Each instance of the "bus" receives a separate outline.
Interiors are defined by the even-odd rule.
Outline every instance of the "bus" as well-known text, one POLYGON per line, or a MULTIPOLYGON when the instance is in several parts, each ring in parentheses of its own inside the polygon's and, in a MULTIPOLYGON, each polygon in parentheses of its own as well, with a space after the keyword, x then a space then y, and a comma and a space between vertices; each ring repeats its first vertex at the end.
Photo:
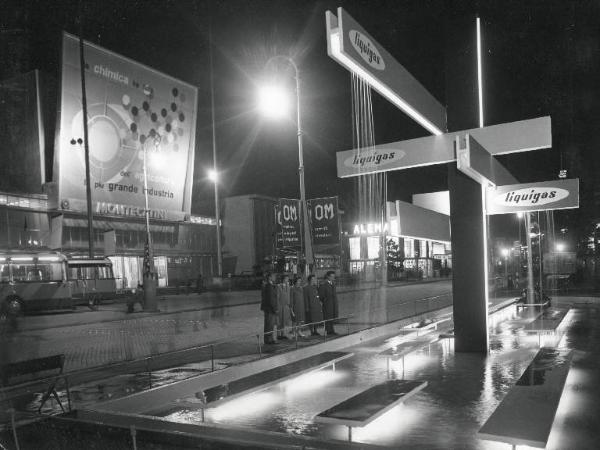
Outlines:
POLYGON ((67 257, 57 252, 0 252, 0 316, 10 315, 16 316, 31 312, 52 309, 73 309, 73 302, 71 291, 71 286, 67 279, 67 257))
POLYGON ((71 294, 76 305, 85 304, 92 306, 96 305, 102 300, 115 297, 117 289, 114 275, 112 262, 109 258, 103 257, 92 258, 82 257, 68 257, 66 261, 67 267, 67 278, 71 286, 71 294))

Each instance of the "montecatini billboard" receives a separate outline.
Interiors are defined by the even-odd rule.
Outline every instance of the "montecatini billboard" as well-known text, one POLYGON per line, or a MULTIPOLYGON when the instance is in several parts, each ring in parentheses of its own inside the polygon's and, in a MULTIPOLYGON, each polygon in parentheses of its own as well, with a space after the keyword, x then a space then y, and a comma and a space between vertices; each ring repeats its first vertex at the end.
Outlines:
MULTIPOLYGON (((197 88, 129 59, 84 41, 85 77, 87 104, 92 200, 93 214, 143 217, 145 213, 145 199, 144 180, 147 180, 148 208, 153 219, 179 220, 190 213, 196 122, 197 88), (144 155, 146 159, 146 178, 144 174, 144 155)), ((86 211, 85 168, 83 137, 83 121, 79 47, 79 39, 71 34, 63 33, 60 116, 54 165, 54 180, 58 182, 58 207, 65 210, 86 211)))

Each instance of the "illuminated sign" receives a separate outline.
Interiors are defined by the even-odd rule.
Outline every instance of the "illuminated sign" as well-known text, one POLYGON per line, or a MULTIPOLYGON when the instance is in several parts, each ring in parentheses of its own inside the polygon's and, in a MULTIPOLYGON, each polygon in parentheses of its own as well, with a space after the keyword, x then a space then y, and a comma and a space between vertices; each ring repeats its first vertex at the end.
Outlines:
POLYGON ((389 228, 389 224, 387 222, 383 224, 378 223, 355 224, 353 228, 353 234, 356 235, 379 234, 387 232, 389 228))
MULTIPOLYGON (((195 145, 197 89, 193 86, 88 42, 84 42, 85 67, 92 198, 95 213, 102 214, 133 216, 143 215, 145 210, 145 198, 147 194, 152 217, 158 219, 181 220, 190 214, 195 145), (144 190, 145 179, 148 189, 144 190)), ((83 136, 83 120, 78 38, 65 33, 63 39, 59 130, 54 163, 54 173, 58 188, 56 204, 65 209, 86 211, 84 150, 80 140, 83 136)))
POLYGON ((330 11, 326 12, 328 52, 330 57, 367 82, 370 86, 433 134, 440 135, 446 130, 446 109, 428 91, 342 8, 338 8, 337 17, 330 11))
POLYGON ((332 245, 339 244, 339 232, 338 197, 327 197, 316 199, 308 200, 308 205, 309 218, 311 226, 311 235, 313 245, 332 245))
POLYGON ((201 216, 190 216, 189 219, 190 223, 208 225, 216 225, 216 218, 201 216))
POLYGON ((579 179, 565 179, 559 180, 534 183, 499 186, 495 189, 490 187, 487 191, 487 195, 486 210, 488 215, 509 213, 559 209, 579 208, 579 179))
MULTIPOLYGON (((370 148, 361 148, 337 152, 336 156, 337 164, 337 175, 341 178, 381 172, 406 169, 456 161, 455 138, 459 137, 463 138, 467 134, 476 140, 479 145, 492 155, 499 155, 548 148, 552 147, 551 121, 549 116, 467 130, 448 133, 438 136, 431 136, 377 145, 370 148)), ((496 184, 508 184, 505 182, 500 182, 496 184)))

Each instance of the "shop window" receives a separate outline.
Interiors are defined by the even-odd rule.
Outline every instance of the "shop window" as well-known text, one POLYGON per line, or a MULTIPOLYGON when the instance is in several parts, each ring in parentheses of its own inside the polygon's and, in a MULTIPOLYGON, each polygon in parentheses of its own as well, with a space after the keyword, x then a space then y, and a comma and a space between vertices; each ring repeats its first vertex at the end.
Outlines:
POLYGON ((371 237, 367 237, 367 258, 370 259, 377 259, 379 258, 380 248, 380 238, 377 236, 373 237, 369 236, 371 237))
POLYGON ((415 256, 414 247, 414 240, 409 238, 404 238, 404 252, 405 258, 411 258, 415 256))
POLYGON ((349 238, 349 252, 350 260, 357 260, 361 259, 360 244, 360 237, 353 237, 349 238))

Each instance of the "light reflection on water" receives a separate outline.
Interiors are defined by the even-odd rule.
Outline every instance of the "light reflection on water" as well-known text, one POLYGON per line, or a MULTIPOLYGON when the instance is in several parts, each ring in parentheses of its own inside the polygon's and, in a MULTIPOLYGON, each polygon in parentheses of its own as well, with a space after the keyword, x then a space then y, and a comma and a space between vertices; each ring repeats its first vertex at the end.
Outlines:
MULTIPOLYGON (((252 396, 246 396, 205 412, 207 422, 338 440, 347 440, 348 432, 345 426, 315 423, 312 419, 319 413, 373 385, 383 382, 389 377, 428 381, 428 386, 404 404, 394 408, 365 427, 353 429, 353 441, 394 447, 419 448, 506 449, 507 445, 479 440, 475 434, 492 413, 509 389, 513 386, 538 351, 539 337, 522 332, 522 328, 536 316, 530 311, 517 311, 512 307, 502 313, 504 320, 490 320, 490 354, 486 355, 465 353, 455 354, 452 339, 444 339, 396 361, 387 361, 368 349, 383 345, 380 341, 354 348, 355 356, 337 364, 335 373, 330 368, 280 384, 258 394, 260 398, 252 400, 252 396), (223 414, 218 411, 228 404, 233 414, 223 414), (262 407, 249 407, 258 402, 262 407)), ((179 422, 178 412, 165 418, 179 422)), ((550 336, 555 345, 561 337, 550 336)), ((197 411, 195 421, 200 421, 197 411)))

